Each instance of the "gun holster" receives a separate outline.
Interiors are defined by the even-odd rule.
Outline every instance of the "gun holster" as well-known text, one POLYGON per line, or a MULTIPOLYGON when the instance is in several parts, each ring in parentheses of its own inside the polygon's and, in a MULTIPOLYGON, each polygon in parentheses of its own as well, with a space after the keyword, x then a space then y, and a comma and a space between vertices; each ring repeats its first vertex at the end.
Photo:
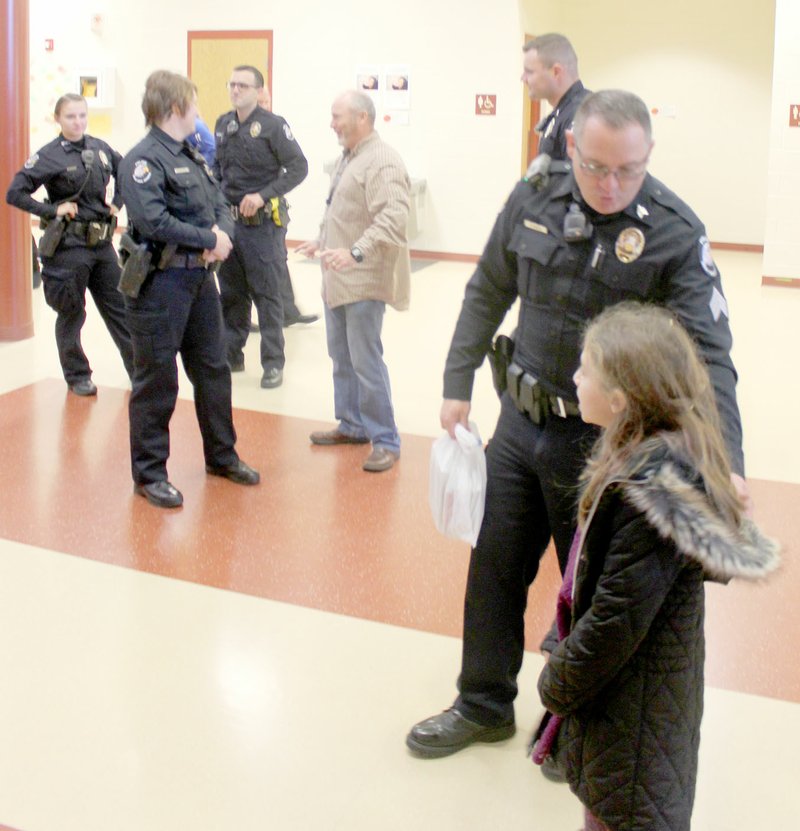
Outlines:
POLYGON ((122 271, 118 286, 119 291, 129 297, 134 298, 138 297, 141 287, 154 268, 152 264, 152 253, 146 243, 137 244, 128 233, 121 235, 120 244, 120 258, 122 265, 122 271))
POLYGON ((508 368, 512 362, 515 344, 513 338, 503 335, 499 335, 495 340, 488 354, 492 374, 493 384, 498 395, 501 397, 503 392, 508 388, 508 368))
POLYGON ((41 237, 38 245, 40 256, 45 257, 52 257, 55 253, 64 235, 66 224, 66 220, 64 216, 58 216, 53 219, 49 220, 41 237))

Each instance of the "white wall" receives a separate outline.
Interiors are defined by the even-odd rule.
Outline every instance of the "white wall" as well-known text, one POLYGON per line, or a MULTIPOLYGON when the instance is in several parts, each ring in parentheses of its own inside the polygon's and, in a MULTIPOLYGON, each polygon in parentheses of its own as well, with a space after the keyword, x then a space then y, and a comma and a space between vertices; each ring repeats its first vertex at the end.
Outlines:
POLYGON ((402 63, 411 65, 411 122, 408 127, 379 125, 382 136, 400 150, 413 177, 428 180, 425 232, 411 242, 415 249, 479 254, 499 208, 519 175, 522 124, 521 47, 524 32, 562 31, 572 39, 579 54, 583 78, 589 87, 625 86, 639 93, 650 106, 675 106, 676 119, 656 117, 652 171, 690 203, 707 224, 712 240, 759 244, 764 238, 773 38, 773 1, 732 6, 719 0, 676 0, 668 5, 654 0, 494 0, 410 0, 385 12, 375 0, 241 4, 227 6, 215 0, 122 3, 109 0, 73 0, 67 5, 49 0, 31 0, 32 148, 37 148, 55 134, 46 119, 54 101, 79 66, 96 63, 115 66, 118 84, 109 140, 124 153, 144 132, 139 105, 145 78, 156 67, 186 72, 187 29, 273 29, 273 108, 288 120, 310 162, 310 177, 292 193, 292 239, 315 235, 328 184, 321 165, 339 152, 328 122, 331 101, 339 91, 353 84, 356 65, 402 63), (478 93, 497 93, 498 116, 475 117, 474 96, 478 93), (91 33, 91 15, 104 15, 103 33, 91 33), (43 52, 45 37, 55 38, 55 52, 43 52))
POLYGON ((797 35, 800 30, 800 7, 795 0, 777 0, 775 46, 775 61, 771 126, 771 152, 769 161, 767 219, 763 272, 765 276, 800 279, 800 212, 798 208, 798 196, 800 192, 800 127, 789 127, 790 105, 800 104, 800 46, 797 35))

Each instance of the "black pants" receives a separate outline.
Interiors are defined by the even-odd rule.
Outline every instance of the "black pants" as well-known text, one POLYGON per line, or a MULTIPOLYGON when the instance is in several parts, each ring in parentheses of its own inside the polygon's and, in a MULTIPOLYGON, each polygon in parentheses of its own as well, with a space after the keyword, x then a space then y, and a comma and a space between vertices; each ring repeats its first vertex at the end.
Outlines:
POLYGON ((85 245, 60 246, 52 257, 42 258, 45 301, 57 312, 55 331, 57 347, 64 377, 69 385, 91 377, 91 368, 81 343, 81 330, 86 318, 85 294, 87 287, 121 356, 128 375, 133 375, 133 349, 125 315, 123 297, 117 290, 120 271, 115 251, 110 242, 89 250, 85 245))
MULTIPOLYGON (((489 726, 513 721, 518 676, 524 653, 524 615, 529 587, 537 575, 540 560, 553 536, 562 573, 565 567, 575 527, 577 481, 596 433, 594 429, 576 417, 561 418, 552 414, 540 428, 519 412, 505 393, 497 429, 487 448, 487 494, 485 512, 478 541, 471 555, 465 602, 462 668, 456 705, 467 718, 489 726)), ((554 594, 552 601, 553 615, 557 599, 554 594)))
POLYGON ((248 226, 237 223, 233 251, 220 268, 219 279, 226 333, 226 355, 231 364, 243 361, 243 349, 249 333, 251 299, 256 308, 261 340, 261 363, 264 371, 275 368, 282 369, 285 362, 284 350, 282 289, 286 270, 286 251, 283 230, 266 221, 262 226, 248 226))
POLYGON ((129 407, 133 482, 140 484, 168 480, 166 465, 169 454, 169 423, 175 408, 178 392, 177 354, 180 353, 186 373, 194 388, 195 409, 202 436, 205 462, 213 467, 234 464, 239 459, 234 448, 236 437, 232 419, 231 378, 224 352, 224 331, 219 295, 212 275, 204 269, 170 269, 154 272, 143 285, 138 298, 124 298, 134 347, 135 369, 129 407))

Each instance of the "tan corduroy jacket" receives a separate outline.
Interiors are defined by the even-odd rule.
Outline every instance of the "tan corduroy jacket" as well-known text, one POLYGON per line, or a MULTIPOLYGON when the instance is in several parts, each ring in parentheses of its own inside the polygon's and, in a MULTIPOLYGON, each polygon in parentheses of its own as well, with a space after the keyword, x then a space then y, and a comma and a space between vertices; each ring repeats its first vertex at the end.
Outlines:
POLYGON ((364 256, 363 262, 345 270, 336 272, 323 268, 322 298, 330 308, 362 300, 382 300, 400 311, 408 308, 410 296, 410 260, 407 239, 407 226, 410 203, 410 180, 400 155, 373 131, 350 152, 342 156, 332 176, 332 194, 321 226, 320 248, 359 248, 364 256))

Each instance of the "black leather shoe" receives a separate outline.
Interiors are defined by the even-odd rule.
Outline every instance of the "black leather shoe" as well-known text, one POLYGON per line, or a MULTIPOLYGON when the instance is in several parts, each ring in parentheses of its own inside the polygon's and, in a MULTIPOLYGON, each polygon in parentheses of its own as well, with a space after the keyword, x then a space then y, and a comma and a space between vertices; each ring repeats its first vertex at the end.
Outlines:
POLYGON ((512 737, 516 731, 514 722, 496 726, 487 726, 468 720, 456 708, 450 708, 442 713, 420 722, 413 726, 406 739, 407 746, 416 755, 423 758, 439 758, 453 754, 476 742, 498 742, 512 737))
POLYGON ((260 483, 260 474, 255 470, 239 459, 236 463, 226 466, 217 467, 217 466, 206 465, 206 472, 211 475, 218 476, 226 478, 235 483, 245 485, 254 485, 260 483))
POLYGON ((88 377, 72 384, 68 385, 69 389, 73 394, 84 397, 97 395, 97 387, 88 377))
POLYGON ((183 503, 183 495, 172 484, 167 481, 161 481, 152 483, 138 484, 134 484, 134 493, 143 496, 152 504, 158 507, 165 508, 173 508, 180 507, 183 503))
POLYGON ((284 318, 283 327, 286 328, 296 324, 311 324, 319 320, 319 315, 315 314, 301 314, 296 317, 285 319, 284 318))
POLYGON ((282 383, 283 379, 283 371, 277 367, 264 371, 261 381, 260 386, 266 389, 279 387, 282 383))

